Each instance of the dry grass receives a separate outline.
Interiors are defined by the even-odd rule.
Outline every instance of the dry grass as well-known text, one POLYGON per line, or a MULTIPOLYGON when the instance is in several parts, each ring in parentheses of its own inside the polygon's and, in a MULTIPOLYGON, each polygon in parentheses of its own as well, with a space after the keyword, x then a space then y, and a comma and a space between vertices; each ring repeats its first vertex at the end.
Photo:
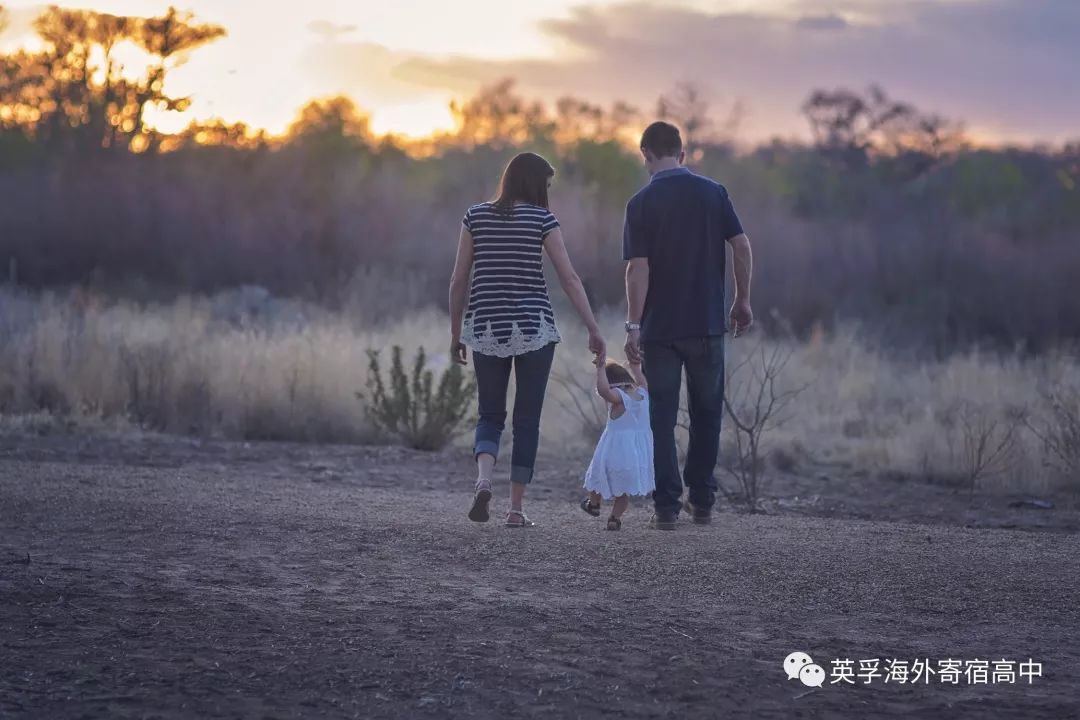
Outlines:
MULTIPOLYGON (((145 429, 249 439, 282 439, 325 442, 370 442, 376 438, 354 393, 365 386, 368 350, 401 345, 408 356, 422 344, 436 368, 447 364, 445 317, 439 310, 417 311, 390 325, 364 327, 352 312, 330 313, 318 308, 273 300, 252 292, 209 298, 186 298, 167 305, 114 304, 81 294, 36 296, 0 293, 0 411, 4 427, 41 428, 50 416, 66 425, 123 421, 145 429)), ((975 488, 1039 492, 1055 490, 1069 479, 1028 424, 1043 427, 1055 417, 1047 399, 1047 388, 1080 388, 1080 363, 1063 353, 1034 358, 968 353, 935 364, 905 361, 861 339, 857 330, 850 328, 803 343, 779 342, 792 355, 778 381, 781 390, 806 387, 788 410, 789 420, 764 437, 762 451, 781 471, 810 472, 833 463, 842 470, 892 474, 962 486, 971 475, 972 428, 998 436, 1027 416, 1033 421, 1016 430, 1008 451, 979 473, 975 488), (951 409, 963 406, 963 423, 951 409)), ((564 341, 557 355, 555 374, 579 382, 551 382, 542 428, 546 447, 584 455, 595 432, 597 399, 590 394, 592 369, 583 331, 566 311, 561 314, 564 341)), ((762 342, 752 336, 727 344, 732 367, 762 342)), ((622 343, 618 312, 604 314, 612 343, 622 343)), ((736 374, 730 383, 746 382, 736 374)))

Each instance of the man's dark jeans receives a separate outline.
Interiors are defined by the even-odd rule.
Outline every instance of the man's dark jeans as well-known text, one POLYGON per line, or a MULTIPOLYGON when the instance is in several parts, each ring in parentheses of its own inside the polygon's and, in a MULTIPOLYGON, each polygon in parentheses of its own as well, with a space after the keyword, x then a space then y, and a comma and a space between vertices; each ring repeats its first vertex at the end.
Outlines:
POLYGON ((531 481, 538 447, 540 418, 548 380, 554 356, 555 344, 551 343, 540 349, 517 356, 504 358, 472 353, 478 391, 479 416, 475 433, 474 454, 486 453, 498 458, 501 435, 506 421, 506 399, 511 367, 515 373, 515 395, 513 415, 513 443, 510 474, 511 482, 527 484, 531 481))
POLYGON ((678 513, 681 507, 681 498, 684 481, 689 490, 689 500, 697 508, 712 509, 718 485, 714 473, 718 457, 724 392, 724 349, 723 336, 711 336, 642 344, 644 373, 648 382, 650 398, 650 418, 654 441, 655 490, 653 496, 657 512, 678 513), (675 432, 679 411, 683 367, 686 371, 690 422, 689 443, 685 467, 680 478, 675 432))

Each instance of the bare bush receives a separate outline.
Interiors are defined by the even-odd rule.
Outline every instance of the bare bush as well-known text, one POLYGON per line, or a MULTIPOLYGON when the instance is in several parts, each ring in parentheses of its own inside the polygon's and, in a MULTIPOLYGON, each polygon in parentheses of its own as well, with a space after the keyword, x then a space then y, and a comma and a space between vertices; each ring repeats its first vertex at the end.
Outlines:
POLYGON ((778 345, 768 349, 762 344, 731 369, 726 378, 724 406, 731 423, 736 455, 734 465, 727 470, 738 483, 735 492, 722 488, 725 495, 731 499, 741 500, 753 513, 759 510, 764 477, 764 461, 763 442, 767 433, 778 428, 792 418, 788 412, 790 405, 807 386, 784 390, 778 387, 778 381, 792 356, 792 350, 778 345))
POLYGON ((1003 416, 995 416, 993 409, 965 400, 958 400, 946 409, 943 424, 947 430, 947 442, 954 467, 958 469, 960 480, 973 492, 981 480, 1007 472, 1013 465, 1018 447, 1018 433, 1024 423, 1026 414, 1023 409, 1009 408, 1003 416))
MULTIPOLYGON (((0 405, 4 427, 22 427, 21 416, 50 416, 58 423, 118 431, 142 415, 142 426, 232 439, 343 443, 385 442, 352 394, 367 381, 368 349, 384 348, 384 364, 395 344, 403 347, 407 370, 417 346, 442 346, 447 316, 437 311, 413 312, 393 323, 364 326, 349 312, 314 311, 307 303, 292 309, 269 303, 271 317, 239 327, 216 316, 213 299, 193 297, 171 303, 145 304, 99 299, 89 302, 57 293, 36 294, 0 288, 0 405), (302 313, 308 319, 301 325, 291 320, 302 313), (137 356, 122 360, 122 347, 137 356)), ((1077 396, 1056 388, 1080 388, 1080 365, 1072 353, 1026 354, 964 353, 937 360, 902 358, 853 325, 821 331, 808 342, 782 342, 792 353, 777 388, 808 386, 799 396, 796 416, 764 436, 761 472, 773 472, 784 459, 775 452, 782 447, 801 462, 801 445, 832 472, 892 473, 915 478, 928 467, 960 485, 959 452, 950 458, 941 410, 956 398, 967 399, 994 417, 1007 419, 1010 407, 1032 406, 1028 424, 1038 432, 1017 432, 1015 462, 999 479, 984 471, 978 488, 1043 494, 1060 490, 1077 437, 1077 396), (1055 387, 1061 419, 1043 402, 1031 404, 1044 387, 1055 387)), ((586 385, 593 373, 577 369, 573 347, 585 347, 584 329, 570 321, 561 328, 565 342, 558 351, 560 366, 577 374, 575 394, 585 418, 555 381, 544 417, 542 449, 572 453, 593 440, 606 421, 603 404, 586 385)), ((742 376, 760 364, 759 346, 732 342, 731 368, 749 351, 759 354, 728 380, 729 401, 738 411, 740 394, 751 394, 742 376)), ((725 417, 723 461, 739 472, 733 422, 725 417)), ((601 310, 599 320, 612 337, 622 328, 622 312, 601 310)), ((717 469, 730 495, 738 491, 726 469, 717 469)), ((436 384, 444 358, 432 362, 436 384)), ((954 447, 964 446, 958 430, 954 447)))
POLYGON ((1047 416, 1037 420, 1028 420, 1026 424, 1031 431, 1042 443, 1045 451, 1045 462, 1056 470, 1072 477, 1080 476, 1080 389, 1064 387, 1053 390, 1045 391, 1043 396, 1048 411, 1047 416))
POLYGON ((426 355, 422 347, 418 349, 410 375, 405 372, 401 347, 394 345, 388 381, 383 381, 378 350, 368 350, 369 366, 367 394, 357 393, 358 397, 367 403, 368 415, 377 428, 386 433, 397 437, 412 448, 431 451, 442 449, 463 431, 465 418, 471 406, 476 389, 474 381, 466 379, 461 366, 453 363, 443 372, 436 389, 434 389, 434 373, 428 367, 426 355))
POLYGON ((126 381, 129 401, 128 408, 129 418, 141 427, 156 430, 169 430, 169 421, 172 409, 171 376, 173 365, 170 349, 163 344, 157 344, 137 348, 119 347, 120 365, 126 381))
POLYGON ((551 380, 564 391, 555 401, 571 419, 576 423, 580 430, 580 435, 586 444, 596 445, 607 423, 608 412, 606 404, 598 396, 589 382, 570 372, 552 373, 551 380))

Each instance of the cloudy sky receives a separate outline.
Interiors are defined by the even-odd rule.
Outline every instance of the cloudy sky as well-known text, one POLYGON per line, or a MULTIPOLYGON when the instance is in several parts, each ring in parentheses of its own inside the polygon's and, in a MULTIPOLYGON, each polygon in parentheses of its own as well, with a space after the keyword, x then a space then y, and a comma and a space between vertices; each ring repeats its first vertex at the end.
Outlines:
MULTIPOLYGON (((229 29, 229 38, 199 51, 173 78, 171 91, 196 96, 193 115, 247 121, 274 131, 282 131, 303 101, 314 96, 346 92, 371 114, 376 130, 419 135, 451 125, 447 102, 504 77, 515 77, 523 94, 550 100, 569 94, 604 104, 622 98, 646 111, 677 82, 694 81, 720 110, 740 101, 746 112, 739 134, 746 140, 805 134, 798 107, 812 88, 881 84, 891 95, 964 122, 973 134, 986 140, 1059 141, 1080 136, 1080 0, 547 0, 308 0, 286 3, 276 0, 174 0, 177 4, 229 29)), ((170 4, 153 0, 69 0, 65 5, 132 14, 154 14, 170 4)), ((4 0, 14 21, 0 43, 7 47, 26 41, 28 22, 41 3, 4 0)), ((184 123, 185 118, 160 118, 166 130, 184 123)))

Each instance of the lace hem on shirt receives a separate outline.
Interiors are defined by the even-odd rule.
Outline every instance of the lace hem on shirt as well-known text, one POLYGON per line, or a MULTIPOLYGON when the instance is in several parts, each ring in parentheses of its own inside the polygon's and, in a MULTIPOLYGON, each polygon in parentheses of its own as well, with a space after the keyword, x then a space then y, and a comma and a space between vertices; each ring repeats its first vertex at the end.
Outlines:
POLYGON ((520 329, 515 321, 512 325, 511 335, 505 342, 501 342, 494 336, 489 323, 485 323, 485 329, 478 334, 470 317, 463 322, 462 342, 477 353, 497 357, 511 357, 540 349, 553 342, 560 342, 561 338, 555 325, 545 318, 541 318, 540 325, 535 335, 526 336, 520 329))

